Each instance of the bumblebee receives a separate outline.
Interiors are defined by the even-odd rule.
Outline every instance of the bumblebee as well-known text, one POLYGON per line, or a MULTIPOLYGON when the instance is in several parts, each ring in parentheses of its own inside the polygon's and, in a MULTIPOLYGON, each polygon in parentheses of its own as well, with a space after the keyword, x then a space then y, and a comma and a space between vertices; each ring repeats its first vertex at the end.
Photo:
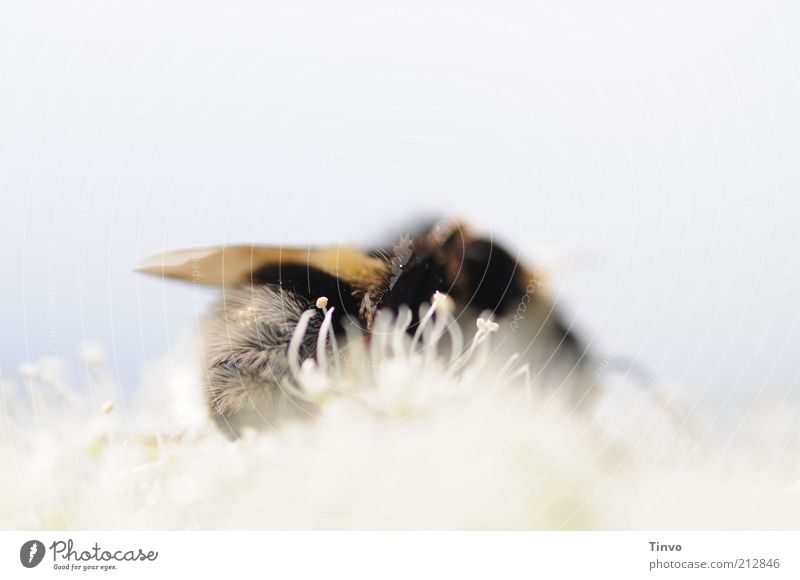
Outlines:
MULTIPOLYGON (((586 384, 576 378, 586 373, 586 349, 555 308, 540 270, 520 264, 515 256, 492 239, 476 235, 463 222, 439 221, 414 233, 406 234, 377 249, 363 250, 348 246, 301 248, 236 245, 173 251, 148 258, 139 268, 140 272, 222 288, 222 297, 212 308, 201 327, 203 353, 205 398, 213 419, 234 437, 245 426, 263 426, 305 407, 280 386, 290 373, 289 344, 303 312, 323 305, 332 310, 332 330, 337 336, 354 329, 369 340, 378 311, 387 310, 397 314, 405 306, 412 312, 411 330, 419 321, 420 308, 437 292, 449 296, 454 304, 454 320, 473 324, 478 315, 490 316, 506 329, 505 349, 519 352, 536 376, 555 376, 558 385, 586 384)), ((314 357, 322 317, 313 317, 298 349, 301 359, 314 357)))

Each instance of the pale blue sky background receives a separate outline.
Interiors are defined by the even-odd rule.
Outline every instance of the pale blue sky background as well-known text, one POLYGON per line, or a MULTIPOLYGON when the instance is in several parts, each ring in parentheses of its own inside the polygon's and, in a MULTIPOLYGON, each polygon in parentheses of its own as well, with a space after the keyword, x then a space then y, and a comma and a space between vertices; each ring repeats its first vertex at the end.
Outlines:
POLYGON ((800 14, 795 2, 672 2, 655 6, 635 2, 445 3, 438 2, 364 3, 147 2, 5 2, 0 9, 0 194, 2 198, 2 372, 13 374, 21 361, 50 353, 70 354, 84 338, 98 339, 109 347, 111 370, 125 386, 137 383, 142 362, 164 354, 213 295, 133 275, 138 259, 161 249, 227 242, 364 242, 403 225, 402 216, 441 209, 464 217, 533 256, 542 245, 561 251, 557 280, 562 305, 598 351, 615 350, 701 393, 750 393, 767 383, 789 389, 797 379, 800 237, 798 222, 800 183, 800 14))

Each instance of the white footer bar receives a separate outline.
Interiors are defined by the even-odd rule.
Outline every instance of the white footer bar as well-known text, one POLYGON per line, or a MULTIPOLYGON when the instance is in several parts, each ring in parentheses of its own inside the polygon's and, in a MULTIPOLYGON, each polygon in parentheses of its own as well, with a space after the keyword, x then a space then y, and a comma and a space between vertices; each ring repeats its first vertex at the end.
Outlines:
POLYGON ((0 532, 0 578, 175 578, 177 574, 196 574, 202 578, 310 578, 386 579, 433 578, 483 579, 546 578, 800 578, 800 532, 185 532, 0 532))

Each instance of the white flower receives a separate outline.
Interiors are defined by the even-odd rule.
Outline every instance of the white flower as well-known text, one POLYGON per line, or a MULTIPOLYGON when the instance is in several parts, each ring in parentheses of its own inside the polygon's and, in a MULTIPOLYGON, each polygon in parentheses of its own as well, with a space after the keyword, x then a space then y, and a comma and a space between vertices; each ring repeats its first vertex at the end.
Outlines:
POLYGON ((453 313, 455 309, 455 302, 448 294, 436 291, 433 296, 432 301, 437 310, 449 313, 453 313))
POLYGON ((63 361, 57 357, 53 356, 41 357, 37 363, 40 378, 44 382, 50 385, 54 385, 62 383, 65 377, 65 371, 63 361))
MULTIPOLYGON (((795 476, 797 407, 784 397, 762 400, 763 412, 748 413, 747 421, 733 424, 738 435, 751 429, 753 445, 716 430, 724 421, 714 421, 711 425, 699 413, 684 415, 679 404, 654 384, 653 391, 639 388, 638 382, 591 385, 596 391, 576 414, 572 394, 540 372, 533 378, 514 369, 521 362, 489 349, 435 348, 445 333, 419 333, 419 350, 407 332, 410 312, 397 325, 382 324, 366 345, 358 335, 349 346, 355 361, 368 360, 368 365, 330 364, 327 368, 313 360, 300 361, 300 350, 311 317, 319 317, 319 310, 304 314, 291 351, 291 393, 326 403, 314 412, 270 423, 265 431, 245 427, 240 441, 232 444, 209 420, 186 432, 160 399, 131 399, 124 429, 105 429, 97 407, 107 397, 97 398, 97 390, 63 390, 74 395, 82 405, 62 405, 43 384, 18 397, 7 382, 0 382, 0 457, 10 457, 11 477, 0 477, 0 513, 6 528, 58 527, 180 529, 180 528, 494 528, 495 529, 629 528, 794 528, 800 519, 795 476), (152 421, 162 413, 177 422, 152 421)), ((174 359, 166 359, 153 368, 141 389, 200 391, 201 381, 193 373, 167 373, 174 359)), ((19 367, 24 377, 58 376, 58 358, 19 367)), ((480 342, 487 346, 499 326, 487 316, 476 323, 480 342)), ((108 400, 99 410, 108 414, 115 406, 108 400)))
POLYGON ((302 390, 309 400, 317 404, 322 404, 327 398, 330 392, 330 382, 327 373, 322 372, 321 370, 313 359, 307 359, 302 363, 299 375, 299 380, 302 390))
POLYGON ((499 329, 499 324, 487 319, 479 318, 477 320, 477 326, 478 330, 484 332, 488 333, 495 332, 499 329))
POLYGON ((103 364, 106 354, 105 348, 99 343, 92 341, 87 341, 79 345, 78 354, 83 363, 89 366, 99 366, 103 364))
POLYGON ((29 362, 25 362, 20 365, 18 370, 21 376, 26 379, 31 380, 35 379, 38 375, 38 369, 33 363, 29 362))

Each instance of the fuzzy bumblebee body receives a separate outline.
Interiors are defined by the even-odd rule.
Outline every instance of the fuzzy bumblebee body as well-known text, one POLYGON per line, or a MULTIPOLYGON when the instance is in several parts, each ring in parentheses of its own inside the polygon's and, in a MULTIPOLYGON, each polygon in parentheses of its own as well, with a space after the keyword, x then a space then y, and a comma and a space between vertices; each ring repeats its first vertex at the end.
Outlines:
POLYGON ((311 412, 309 403, 288 393, 282 386, 290 375, 289 344, 304 312, 315 308, 320 315, 311 316, 297 350, 302 361, 315 356, 322 319, 322 306, 331 311, 331 327, 336 336, 355 330, 368 339, 378 311, 386 309, 396 314, 407 308, 412 312, 411 330, 419 323, 419 309, 437 292, 450 296, 455 306, 453 318, 465 328, 474 328, 475 317, 482 314, 494 317, 505 331, 498 348, 508 354, 519 352, 535 374, 555 374, 563 385, 585 384, 584 348, 562 321, 544 287, 541 273, 522 267, 514 256, 491 240, 475 236, 459 222, 439 222, 419 235, 407 236, 383 250, 362 251, 346 246, 312 249, 235 246, 171 252, 152 258, 139 269, 143 272, 222 287, 222 297, 207 316, 202 327, 205 393, 210 413, 221 427, 235 436, 245 426, 263 428, 288 415, 311 412))

